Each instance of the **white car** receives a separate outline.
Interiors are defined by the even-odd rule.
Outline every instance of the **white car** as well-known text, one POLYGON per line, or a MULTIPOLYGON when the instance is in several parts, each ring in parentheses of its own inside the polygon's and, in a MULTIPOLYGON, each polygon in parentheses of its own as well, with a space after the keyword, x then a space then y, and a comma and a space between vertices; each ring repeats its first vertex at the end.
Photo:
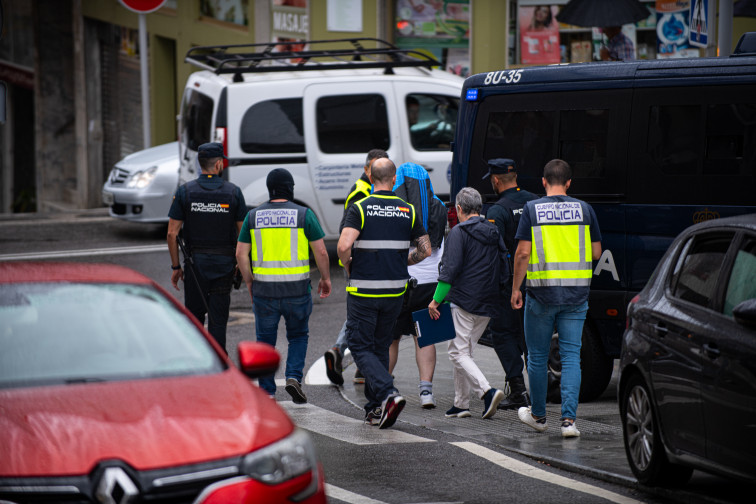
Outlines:
POLYGON ((129 155, 116 163, 103 187, 102 198, 104 205, 109 206, 111 216, 129 221, 151 223, 168 221, 168 212, 179 181, 179 152, 178 141, 149 148, 129 155))

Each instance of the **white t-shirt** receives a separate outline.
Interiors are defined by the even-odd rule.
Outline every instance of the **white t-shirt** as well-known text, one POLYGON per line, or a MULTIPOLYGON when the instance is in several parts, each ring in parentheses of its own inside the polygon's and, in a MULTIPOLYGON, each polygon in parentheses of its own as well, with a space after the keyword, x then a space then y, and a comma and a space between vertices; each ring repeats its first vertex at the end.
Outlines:
POLYGON ((437 249, 433 250, 430 256, 426 258, 422 261, 414 265, 408 266, 408 271, 411 277, 413 277, 417 279, 418 284, 436 283, 438 280, 438 266, 443 253, 444 243, 443 240, 441 246, 437 249))

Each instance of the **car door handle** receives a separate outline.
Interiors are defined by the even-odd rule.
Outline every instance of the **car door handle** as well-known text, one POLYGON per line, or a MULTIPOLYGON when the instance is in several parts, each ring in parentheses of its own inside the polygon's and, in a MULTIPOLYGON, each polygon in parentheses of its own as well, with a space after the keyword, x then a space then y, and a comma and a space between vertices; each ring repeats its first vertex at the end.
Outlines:
POLYGON ((719 357, 721 353, 715 344, 711 344, 705 343, 703 347, 704 354, 710 358, 710 359, 714 360, 719 357))
POLYGON ((658 336, 662 337, 666 336, 668 332, 668 328, 663 324, 657 324, 653 325, 653 327, 656 332, 658 336))

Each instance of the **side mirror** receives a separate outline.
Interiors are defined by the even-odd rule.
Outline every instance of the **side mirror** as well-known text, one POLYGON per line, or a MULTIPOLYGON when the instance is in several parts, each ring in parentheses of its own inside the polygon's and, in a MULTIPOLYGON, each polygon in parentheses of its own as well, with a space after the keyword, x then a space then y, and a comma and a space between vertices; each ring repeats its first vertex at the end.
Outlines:
POLYGON ((238 346, 238 354, 241 371, 250 378, 253 379, 274 374, 278 368, 280 363, 280 356, 274 347, 264 343, 245 341, 241 341, 238 346))
POLYGON ((733 314, 736 321, 739 324, 752 329, 756 329, 756 299, 749 299, 738 304, 733 310, 733 314))

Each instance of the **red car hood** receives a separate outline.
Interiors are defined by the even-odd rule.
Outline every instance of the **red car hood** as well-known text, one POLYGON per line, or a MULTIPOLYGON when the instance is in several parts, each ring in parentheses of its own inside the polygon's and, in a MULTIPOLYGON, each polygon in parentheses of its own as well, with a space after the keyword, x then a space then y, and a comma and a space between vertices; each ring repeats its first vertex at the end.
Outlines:
POLYGON ((282 438, 291 432, 294 426, 283 410, 234 368, 225 372, 212 375, 77 385, 0 389, 0 476, 46 476, 87 474, 101 460, 120 459, 140 470, 194 463, 244 454, 282 438))

